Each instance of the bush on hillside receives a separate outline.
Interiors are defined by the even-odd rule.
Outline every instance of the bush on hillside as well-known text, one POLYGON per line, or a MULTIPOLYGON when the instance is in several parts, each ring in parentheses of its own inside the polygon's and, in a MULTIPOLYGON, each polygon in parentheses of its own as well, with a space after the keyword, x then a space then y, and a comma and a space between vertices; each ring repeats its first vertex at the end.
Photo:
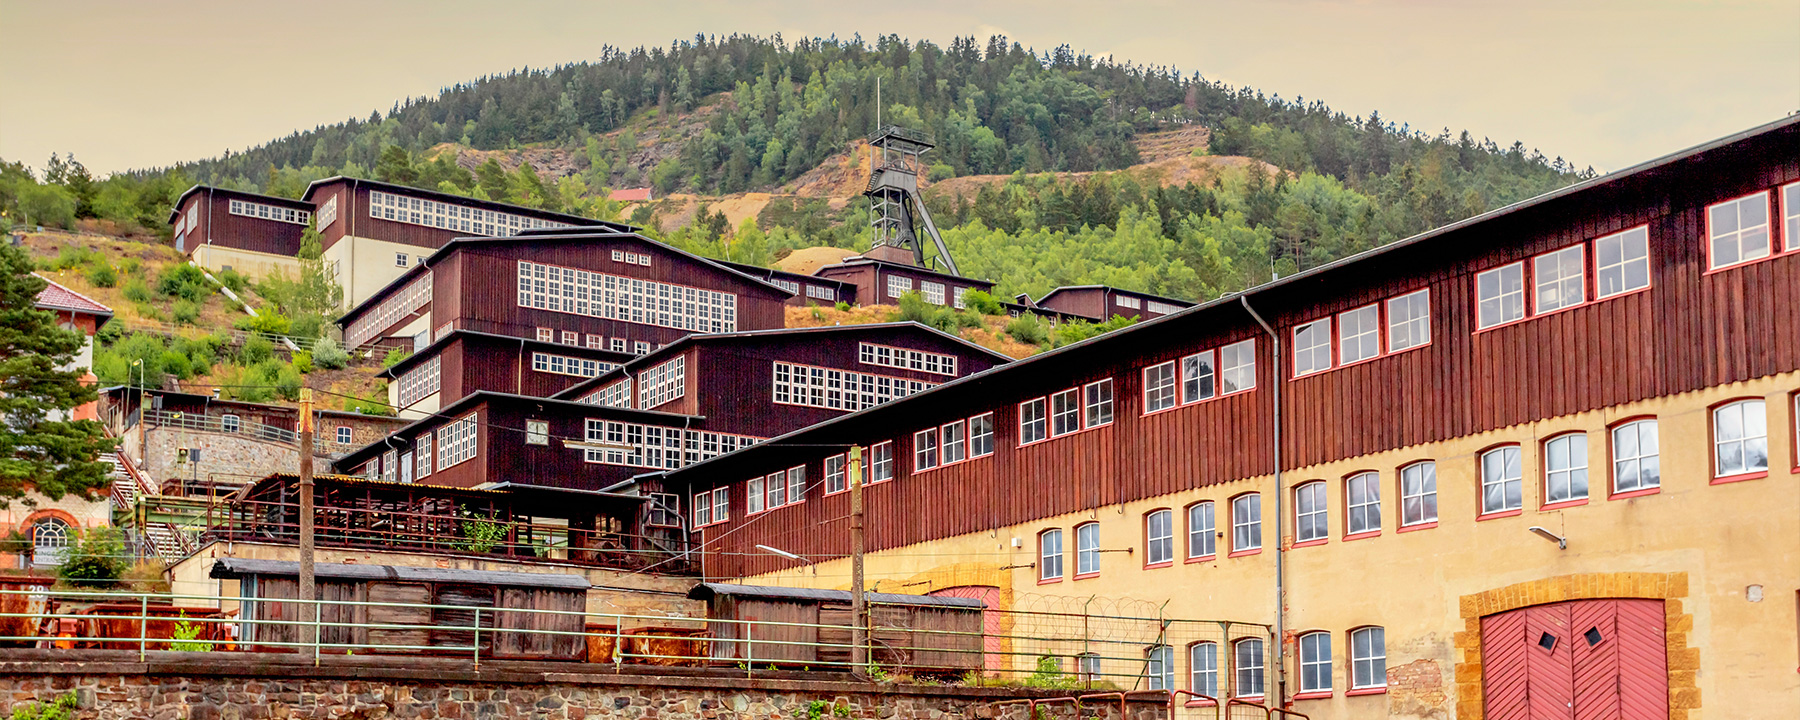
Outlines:
POLYGON ((121 585, 120 580, 130 566, 125 560, 126 556, 122 534, 116 528, 100 526, 86 529, 74 546, 70 548, 57 572, 59 579, 67 585, 82 590, 107 590, 121 585))
POLYGON ((262 336, 252 336, 245 341, 239 354, 242 364, 253 365, 269 360, 273 356, 274 344, 270 339, 262 336))
POLYGON ((173 349, 163 351, 159 358, 159 363, 164 372, 179 379, 186 379, 192 376, 192 364, 189 356, 173 349))
POLYGON ((971 312, 987 315, 999 315, 1004 313, 1005 309, 999 300, 989 293, 977 290, 970 290, 965 292, 963 299, 964 307, 971 312))
POLYGON ((333 370, 341 369, 347 366, 349 362, 349 354, 335 341, 328 337, 318 340, 312 351, 312 359, 315 366, 322 369, 333 370))
POLYGON ((184 263, 172 265, 165 269, 158 278, 157 291, 165 296, 182 298, 191 301, 198 301, 212 293, 212 286, 198 267, 184 263))
POLYGON ((1006 325, 1005 332, 1019 342, 1034 345, 1046 345, 1050 339, 1050 333, 1046 323, 1033 314, 1027 313, 1015 318, 1006 325))
POLYGON ((111 288, 117 285, 118 276, 112 265, 104 260, 100 260, 91 265, 86 273, 86 277, 91 284, 100 288, 111 288))
POLYGON ((240 330, 276 335, 289 335, 292 329, 291 320, 286 316, 282 314, 271 304, 257 308, 254 315, 241 317, 233 321, 233 326, 240 330))
POLYGON ((1105 322, 1097 323, 1082 321, 1065 321, 1056 327, 1054 333, 1055 345, 1059 347, 1070 344, 1136 324, 1138 321, 1136 317, 1128 318, 1116 314, 1105 322))
POLYGON ((292 354, 291 361, 291 366, 301 374, 307 374, 313 372, 314 368, 314 361, 311 353, 307 351, 299 351, 292 354))
POLYGON ((172 312, 173 320, 179 324, 195 324, 200 314, 200 308, 197 303, 187 300, 177 300, 174 305, 172 312))
POLYGON ((392 348, 386 354, 383 360, 383 368, 390 368, 409 357, 413 354, 411 350, 403 348, 392 348))
POLYGON ((148 288, 143 280, 138 278, 132 278, 126 282, 122 292, 124 297, 129 301, 141 303, 149 301, 152 296, 148 288))
POLYGON ((228 268, 216 274, 215 277, 226 287, 235 292, 242 293, 249 285, 249 281, 247 277, 233 269, 228 268))

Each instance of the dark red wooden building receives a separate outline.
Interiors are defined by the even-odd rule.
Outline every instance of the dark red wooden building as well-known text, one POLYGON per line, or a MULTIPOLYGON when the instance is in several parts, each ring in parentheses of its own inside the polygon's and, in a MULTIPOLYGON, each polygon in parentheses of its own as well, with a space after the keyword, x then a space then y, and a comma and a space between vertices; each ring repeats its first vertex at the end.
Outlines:
POLYGON ((416 349, 412 355, 382 371, 379 376, 389 378, 389 404, 404 415, 429 412, 479 390, 486 390, 546 398, 574 384, 615 369, 636 355, 624 350, 618 351, 581 344, 492 334, 468 330, 453 330, 416 349))
POLYGON ((1085 317, 1094 321, 1104 321, 1116 316, 1146 320, 1172 314, 1193 306, 1192 302, 1101 285, 1059 286, 1035 301, 1023 293, 1015 298, 1018 303, 1035 308, 1044 308, 1085 317))
POLYGON ((302 233, 313 218, 314 206, 309 202, 196 184, 177 198, 169 217, 177 250, 191 255, 199 246, 216 244, 227 247, 290 257, 298 253, 302 233))
POLYGON ((819 278, 838 281, 854 286, 856 302, 863 305, 895 304, 904 293, 916 291, 929 303, 961 308, 963 294, 971 290, 992 293, 994 282, 963 277, 907 264, 863 257, 848 259, 841 263, 821 267, 813 274, 819 278))

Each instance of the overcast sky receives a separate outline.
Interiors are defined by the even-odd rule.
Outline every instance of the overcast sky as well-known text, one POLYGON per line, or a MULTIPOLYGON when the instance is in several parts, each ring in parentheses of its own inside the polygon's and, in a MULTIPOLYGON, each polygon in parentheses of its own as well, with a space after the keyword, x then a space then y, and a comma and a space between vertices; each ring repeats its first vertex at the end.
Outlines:
POLYGON ((1781 117, 1800 108, 1800 0, 1641 0, 1590 2, 1572 0, 1291 0, 1140 2, 946 2, 882 3, 852 2, 555 2, 319 0, 304 3, 0 0, 0 157, 41 168, 49 153, 71 151, 97 174, 196 159, 356 116, 483 75, 595 58, 602 46, 662 45, 700 33, 851 37, 892 33, 947 45, 954 36, 1003 34, 1041 52, 1065 42, 1082 52, 1203 73, 1207 78, 1325 102, 1352 115, 1375 111, 1416 128, 1468 130, 1506 145, 1513 140, 1606 172, 1781 117))

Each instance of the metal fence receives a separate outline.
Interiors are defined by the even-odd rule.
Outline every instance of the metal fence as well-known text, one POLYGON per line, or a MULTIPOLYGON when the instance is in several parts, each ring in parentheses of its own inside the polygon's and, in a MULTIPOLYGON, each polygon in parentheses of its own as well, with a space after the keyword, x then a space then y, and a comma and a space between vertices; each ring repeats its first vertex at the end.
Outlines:
MULTIPOLYGON (((293 429, 239 419, 228 421, 224 418, 207 415, 145 409, 143 413, 143 422, 160 427, 196 431, 245 435, 260 441, 297 445, 298 433, 293 429)), ((346 454, 358 446, 341 444, 335 441, 314 435, 314 452, 318 454, 335 455, 346 454)))

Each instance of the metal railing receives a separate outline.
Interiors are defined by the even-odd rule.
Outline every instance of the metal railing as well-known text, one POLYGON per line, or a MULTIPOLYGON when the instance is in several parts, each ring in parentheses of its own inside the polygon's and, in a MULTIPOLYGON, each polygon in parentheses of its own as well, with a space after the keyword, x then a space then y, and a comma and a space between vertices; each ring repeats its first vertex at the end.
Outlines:
MULTIPOLYGON (((146 409, 143 413, 143 422, 160 427, 195 431, 245 435, 261 441, 295 445, 299 444, 296 430, 240 419, 227 423, 223 417, 191 413, 172 412, 146 409)), ((314 440, 314 453, 332 455, 348 453, 357 446, 346 445, 315 435, 314 440)))
MULTIPOLYGON (((773 671, 849 672, 876 680, 1021 686, 1071 691, 1068 701, 1140 701, 1153 696, 1172 704, 1179 695, 1210 700, 1216 715, 1221 699, 1170 689, 1146 689, 1156 671, 1146 654, 1166 643, 1196 636, 1223 643, 1234 637, 1268 639, 1268 626, 1224 621, 1155 620, 1155 637, 1051 635, 1016 611, 967 609, 981 631, 956 630, 930 620, 958 610, 944 606, 871 603, 866 667, 854 668, 849 624, 558 610, 470 603, 405 603, 342 599, 299 600, 283 598, 89 591, 0 590, 0 595, 38 596, 42 609, 0 613, 0 627, 16 627, 6 620, 22 618, 38 632, 0 637, 0 641, 37 643, 40 647, 136 649, 141 657, 152 650, 310 653, 315 663, 325 655, 403 655, 465 658, 477 668, 486 659, 554 660, 624 665, 702 668, 745 677, 773 671), (1061 661, 1090 657, 1080 677, 1061 673, 1061 661), (1082 655, 1046 655, 1049 645, 1085 649, 1082 655), (1168 632, 1175 627, 1221 629, 1221 635, 1168 632)), ((1251 703, 1227 697, 1222 709, 1251 703)), ((1144 618, 1091 618, 1139 622, 1144 618)))

